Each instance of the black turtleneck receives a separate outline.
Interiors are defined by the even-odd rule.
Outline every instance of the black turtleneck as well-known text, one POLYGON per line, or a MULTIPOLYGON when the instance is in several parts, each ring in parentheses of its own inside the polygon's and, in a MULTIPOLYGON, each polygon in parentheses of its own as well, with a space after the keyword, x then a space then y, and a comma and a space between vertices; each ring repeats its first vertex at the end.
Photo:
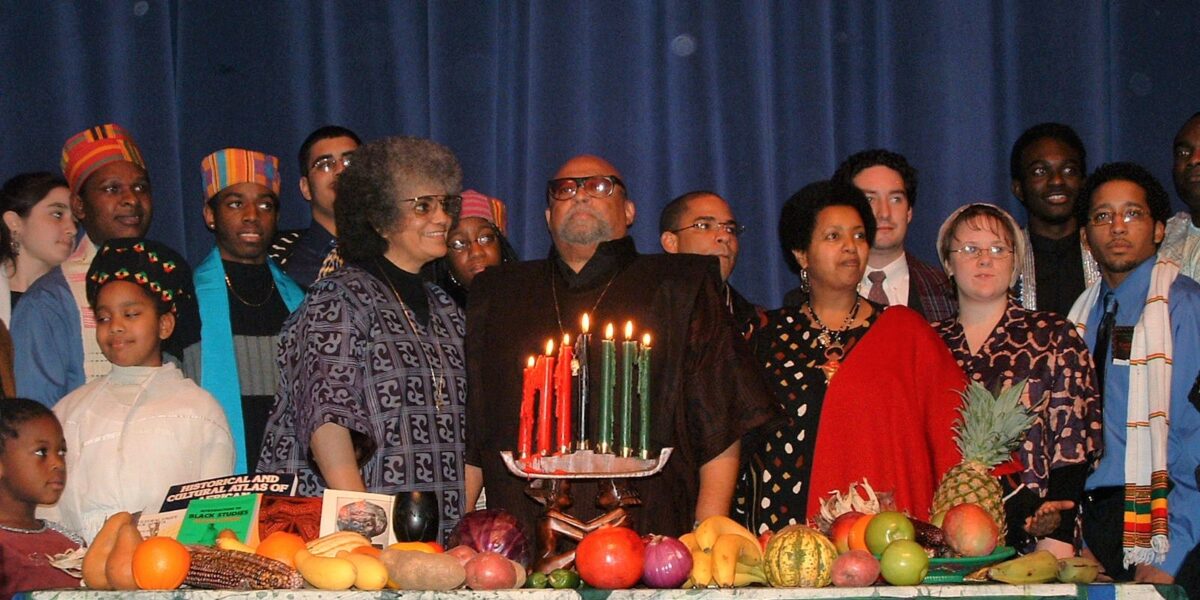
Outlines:
POLYGON ((419 274, 410 273, 398 267, 384 257, 379 257, 361 264, 363 268, 380 279, 400 296, 400 300, 411 310, 416 320, 423 326, 428 325, 430 316, 429 302, 422 278, 419 274))

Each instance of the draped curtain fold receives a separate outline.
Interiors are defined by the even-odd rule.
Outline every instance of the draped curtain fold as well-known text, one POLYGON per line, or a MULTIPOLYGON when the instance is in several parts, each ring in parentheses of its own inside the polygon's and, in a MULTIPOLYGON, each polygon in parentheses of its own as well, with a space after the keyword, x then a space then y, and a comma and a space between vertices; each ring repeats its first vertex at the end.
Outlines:
POLYGON ((87 126, 114 120, 132 131, 148 160, 156 199, 152 234, 198 260, 213 243, 202 222, 199 161, 207 152, 238 145, 279 155, 285 181, 281 227, 305 227, 308 209, 298 192, 296 151, 305 134, 326 122, 347 125, 367 139, 400 134, 432 137, 454 149, 464 166, 465 184, 508 201, 513 240, 524 258, 541 257, 550 245, 544 222, 544 181, 569 155, 600 153, 622 170, 638 210, 633 233, 642 252, 658 251, 657 212, 674 196, 693 189, 711 188, 729 199, 739 220, 748 225, 733 282, 753 300, 772 307, 794 283, 777 244, 776 223, 781 203, 804 183, 828 176, 846 154, 873 146, 904 152, 921 173, 908 247, 929 261, 940 220, 965 201, 994 201, 1024 217, 1009 190, 1008 156, 1011 143, 1026 126, 1048 119, 1073 124, 1087 144, 1090 166, 1115 159, 1140 161, 1169 183, 1170 139, 1183 120, 1200 108, 1200 79, 1192 55, 1200 5, 1194 2, 768 1, 721 2, 529 1, 204 1, 31 2, 2 0, 0 4, 0 140, 0 177, 35 169, 57 170, 62 140, 87 126))

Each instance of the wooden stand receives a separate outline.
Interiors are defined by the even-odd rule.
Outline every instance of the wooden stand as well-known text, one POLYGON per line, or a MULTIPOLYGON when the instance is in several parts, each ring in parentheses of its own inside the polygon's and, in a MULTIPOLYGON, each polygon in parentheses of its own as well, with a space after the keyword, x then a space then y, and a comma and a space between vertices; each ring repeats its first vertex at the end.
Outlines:
POLYGON ((533 571, 547 574, 557 568, 569 568, 575 561, 575 546, 586 534, 603 526, 623 526, 632 527, 633 515, 628 509, 643 503, 627 478, 599 479, 599 489, 594 503, 605 511, 603 515, 585 522, 574 517, 567 512, 574 504, 570 479, 532 479, 525 492, 545 508, 537 524, 537 548, 533 571), (559 552, 560 542, 565 542, 573 546, 568 550, 559 552))

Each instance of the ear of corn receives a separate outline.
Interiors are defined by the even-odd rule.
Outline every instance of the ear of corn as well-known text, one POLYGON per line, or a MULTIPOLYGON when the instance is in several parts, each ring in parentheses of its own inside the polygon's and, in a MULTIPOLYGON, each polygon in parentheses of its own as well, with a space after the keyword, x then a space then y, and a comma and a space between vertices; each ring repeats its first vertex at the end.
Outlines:
POLYGON ((187 546, 191 554, 191 564, 183 584, 195 588, 245 590, 270 589, 299 589, 304 587, 304 579, 297 570, 281 562, 261 555, 196 545, 187 546))

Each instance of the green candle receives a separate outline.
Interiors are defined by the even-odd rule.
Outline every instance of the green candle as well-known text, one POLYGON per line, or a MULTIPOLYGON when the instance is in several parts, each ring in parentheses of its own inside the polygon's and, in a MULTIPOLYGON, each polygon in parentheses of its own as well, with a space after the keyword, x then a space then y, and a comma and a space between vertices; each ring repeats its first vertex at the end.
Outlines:
POLYGON ((625 340, 622 344, 621 355, 621 414, 619 438, 619 446, 621 456, 627 457, 632 455, 632 432, 633 376, 634 360, 637 353, 637 342, 632 340, 633 324, 630 320, 625 325, 625 340))
POLYGON ((648 459, 650 455, 650 409, 651 405, 650 392, 650 373, 651 337, 647 332, 643 337, 642 343, 637 360, 639 415, 639 458, 648 459))
POLYGON ((612 429, 613 423, 613 390, 615 382, 615 343, 613 339, 613 326, 610 322, 606 328, 601 348, 601 362, 599 410, 597 428, 597 452, 602 453, 611 453, 612 449, 613 435, 612 429))

